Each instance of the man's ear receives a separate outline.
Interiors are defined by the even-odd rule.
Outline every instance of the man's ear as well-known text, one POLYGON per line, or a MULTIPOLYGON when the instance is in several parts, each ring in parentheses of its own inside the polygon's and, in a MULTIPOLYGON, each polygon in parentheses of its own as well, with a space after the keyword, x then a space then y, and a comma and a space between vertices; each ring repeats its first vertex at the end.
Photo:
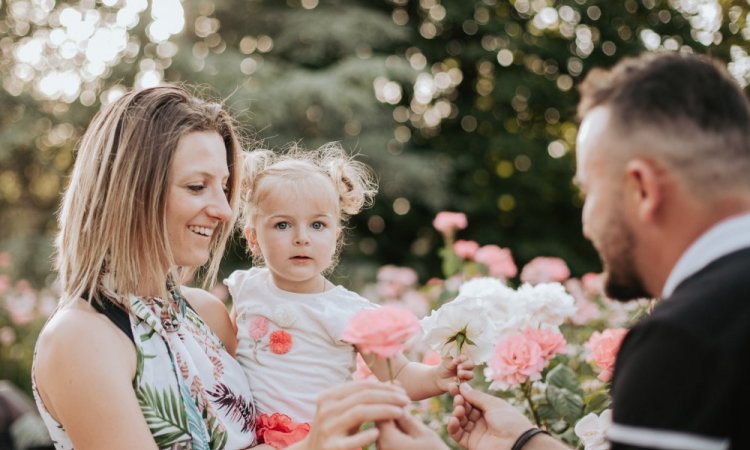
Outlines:
POLYGON ((653 160, 637 158, 628 162, 625 167, 624 198, 628 211, 634 212, 637 220, 642 221, 654 221, 661 207, 664 196, 664 187, 662 178, 664 174, 663 168, 653 160))
POLYGON ((243 230, 243 234, 248 244, 251 253, 258 255, 260 254, 260 248, 257 241, 257 234, 254 228, 250 227, 245 227, 243 230))

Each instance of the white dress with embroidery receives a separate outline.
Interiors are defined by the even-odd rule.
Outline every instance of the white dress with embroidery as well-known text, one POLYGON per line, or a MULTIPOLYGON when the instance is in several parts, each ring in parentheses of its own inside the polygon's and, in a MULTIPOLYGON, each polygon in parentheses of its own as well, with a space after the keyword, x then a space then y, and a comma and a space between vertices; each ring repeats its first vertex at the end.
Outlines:
POLYGON ((237 359, 250 380, 259 414, 284 413, 296 422, 310 422, 314 416, 317 399, 321 391, 349 380, 356 365, 356 353, 353 346, 341 340, 341 335, 350 318, 360 311, 378 306, 341 286, 337 286, 323 293, 303 294, 284 291, 275 286, 267 268, 234 271, 224 282, 232 295, 237 315, 238 340, 237 359))

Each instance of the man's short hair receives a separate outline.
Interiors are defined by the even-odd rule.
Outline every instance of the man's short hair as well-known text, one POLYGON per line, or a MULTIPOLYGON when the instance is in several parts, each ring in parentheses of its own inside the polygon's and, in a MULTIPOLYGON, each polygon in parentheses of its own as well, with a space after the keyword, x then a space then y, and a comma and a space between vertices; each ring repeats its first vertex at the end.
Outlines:
POLYGON ((593 69, 580 86, 581 99, 578 110, 579 117, 583 118, 591 109, 602 105, 610 108, 612 123, 630 146, 628 156, 641 155, 660 159, 687 182, 698 184, 700 192, 709 194, 718 190, 737 189, 750 190, 750 105, 742 90, 723 66, 708 57, 682 53, 649 53, 636 58, 624 59, 609 70, 593 69))

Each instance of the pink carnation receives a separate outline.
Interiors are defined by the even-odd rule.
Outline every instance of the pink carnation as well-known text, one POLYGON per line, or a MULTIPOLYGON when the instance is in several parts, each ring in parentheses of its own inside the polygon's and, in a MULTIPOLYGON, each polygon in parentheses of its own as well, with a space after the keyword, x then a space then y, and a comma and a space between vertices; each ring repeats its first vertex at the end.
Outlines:
POLYGON ((555 356, 555 354, 564 352, 566 348, 566 341, 563 335, 559 331, 552 329, 542 329, 530 328, 524 331, 524 335, 538 344, 542 352, 542 356, 547 363, 555 356))
POLYGON ((623 339, 628 331, 623 328, 615 328, 611 329, 607 329, 602 332, 594 332, 588 341, 585 346, 590 352, 590 360, 594 362, 601 370, 597 378, 602 381, 609 381, 613 373, 616 357, 623 339))
POLYGON ((496 346, 494 354, 489 363, 493 379, 503 388, 515 387, 529 380, 537 380, 541 378, 541 372, 545 367, 547 363, 544 358, 543 352, 538 343, 523 334, 516 333, 506 337, 496 346))
POLYGON ((465 229, 468 225, 467 216, 463 213, 443 211, 438 213, 433 221, 433 227, 445 235, 452 235, 457 230, 465 229))
POLYGON ((342 340, 358 346, 359 350, 365 354, 373 353, 382 358, 389 358, 402 351, 407 343, 420 329, 419 321, 412 312, 402 307, 391 305, 386 305, 377 309, 370 309, 359 312, 349 321, 342 335, 342 340))
POLYGON ((474 256, 474 260, 479 263, 484 265, 488 268, 490 275, 505 279, 515 277, 517 273, 517 268, 513 260, 510 250, 496 245, 486 245, 478 249, 474 256))
POLYGON ((562 282, 570 277, 570 271, 567 265, 562 259, 555 257, 536 257, 523 267, 520 277, 522 282, 527 282, 533 284, 537 284, 547 282, 562 282))

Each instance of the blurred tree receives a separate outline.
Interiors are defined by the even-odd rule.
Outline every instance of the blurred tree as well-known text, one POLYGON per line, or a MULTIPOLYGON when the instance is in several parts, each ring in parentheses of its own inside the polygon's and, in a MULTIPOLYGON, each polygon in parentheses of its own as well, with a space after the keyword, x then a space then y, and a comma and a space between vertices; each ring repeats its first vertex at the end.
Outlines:
MULTIPOLYGON (((708 52, 722 58, 745 84, 750 74, 748 4, 741 0, 626 0, 618 3, 593 0, 392 0, 383 2, 331 0, 159 0, 86 0, 73 4, 44 0, 8 0, 0 3, 0 69, 2 73, 0 124, 0 249, 14 253, 15 271, 40 283, 48 272, 55 207, 74 156, 73 147, 96 109, 129 88, 178 81, 211 86, 203 90, 225 100, 248 131, 250 145, 280 146, 296 140, 309 147, 337 139, 375 168, 382 185, 375 207, 352 220, 353 231, 340 273, 355 276, 353 269, 365 263, 365 277, 372 278, 372 267, 386 262, 416 266, 424 276, 439 272, 434 251, 441 241, 430 225, 433 215, 442 209, 466 211, 471 226, 459 236, 510 247, 522 263, 536 255, 557 255, 568 260, 576 273, 597 268, 596 255, 580 235, 580 201, 570 181, 573 171, 575 84, 592 66, 609 65, 623 56, 656 49, 708 52)), ((237 247, 227 258, 227 268, 247 262, 237 247)))
POLYGON ((422 0, 418 1, 394 0, 393 21, 416 31, 406 55, 414 67, 424 67, 429 76, 417 82, 402 104, 408 109, 406 121, 413 133, 409 147, 432 157, 441 156, 453 162, 454 176, 446 181, 453 196, 449 208, 466 212, 471 226, 460 236, 509 247, 522 264, 539 255, 563 256, 576 273, 598 269, 596 254, 581 235, 580 214, 581 200, 571 181, 574 171, 573 153, 576 131, 575 108, 578 97, 575 87, 591 67, 612 65, 619 59, 646 51, 692 51, 711 54, 727 62, 737 78, 746 86, 750 76, 748 3, 744 1, 703 1, 629 0, 614 2, 595 0, 422 0), (440 91, 440 82, 447 75, 461 80, 454 88, 440 91), (445 113, 436 119, 431 115, 442 104, 445 113), (420 92, 432 93, 420 99, 420 92))

